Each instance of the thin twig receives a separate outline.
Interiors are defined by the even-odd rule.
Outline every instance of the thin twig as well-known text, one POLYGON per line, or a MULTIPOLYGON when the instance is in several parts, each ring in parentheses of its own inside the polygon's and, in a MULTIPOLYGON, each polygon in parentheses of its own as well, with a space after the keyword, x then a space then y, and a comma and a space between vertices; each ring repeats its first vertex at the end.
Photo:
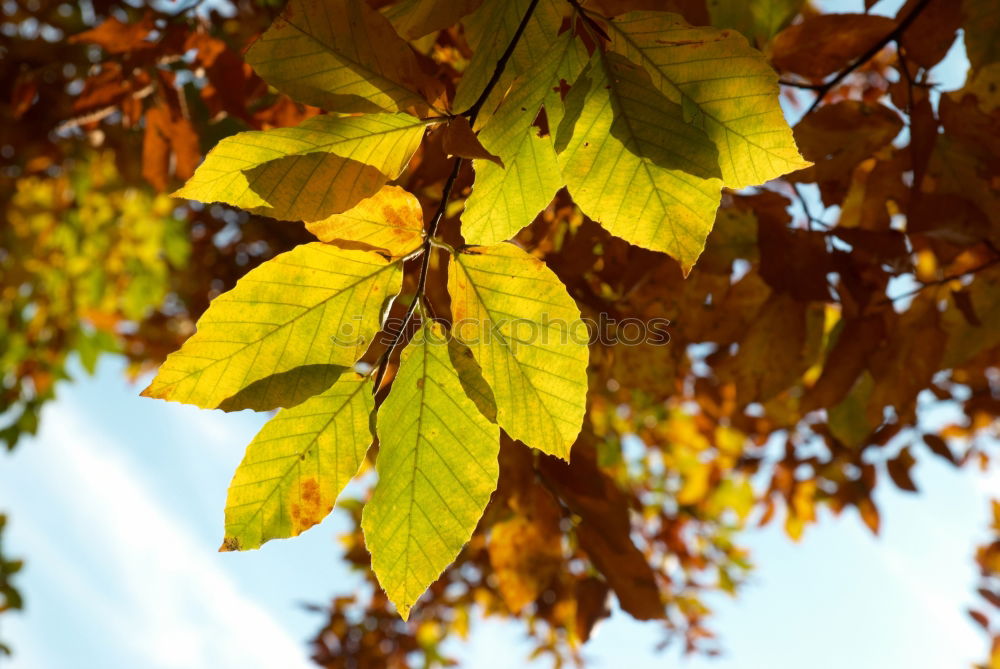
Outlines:
MULTIPOLYGON (((432 251, 436 244, 434 240, 438 228, 445 215, 451 194, 464 162, 463 158, 455 157, 452 170, 444 186, 439 205, 426 230, 421 251, 422 255, 420 270, 413 298, 406 311, 399 328, 393 335, 389 345, 380 357, 375 366, 376 373, 373 392, 378 393, 388 368, 388 362, 401 341, 413 317, 417 306, 423 299, 430 267, 432 251)), ((487 99, 500 80, 506 67, 540 0, 532 0, 506 49, 497 62, 492 75, 486 86, 478 98, 469 109, 455 116, 466 116, 472 126, 487 99)))
POLYGON ((779 84, 785 86, 809 90, 817 91, 823 88, 823 84, 815 84, 791 81, 784 79, 779 79, 779 84))
POLYGON ((916 288, 896 296, 884 300, 882 304, 890 303, 913 296, 930 287, 939 286, 977 274, 977 273, 1000 263, 1000 256, 997 256, 984 263, 971 269, 960 272, 931 281, 923 282, 916 288))
POLYGON ((606 39, 608 39, 608 35, 596 20, 593 19, 585 8, 581 6, 578 0, 567 0, 574 8, 578 14, 584 21, 584 22, 601 36, 606 39))
POLYGON ((823 84, 818 88, 816 97, 806 113, 811 113, 832 89, 858 68, 869 61, 891 42, 898 41, 913 22, 927 6, 931 0, 920 0, 911 12, 889 33, 854 62, 839 72, 834 78, 823 84))

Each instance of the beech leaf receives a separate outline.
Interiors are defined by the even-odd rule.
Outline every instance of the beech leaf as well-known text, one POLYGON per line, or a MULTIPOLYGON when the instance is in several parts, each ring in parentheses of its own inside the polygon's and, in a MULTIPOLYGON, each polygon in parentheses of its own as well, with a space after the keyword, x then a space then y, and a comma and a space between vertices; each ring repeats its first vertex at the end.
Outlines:
MULTIPOLYGON (((197 324, 197 332, 168 357, 143 395, 208 408, 225 408, 226 401, 259 380, 307 365, 353 365, 367 348, 378 327, 382 303, 397 292, 401 283, 401 265, 366 251, 345 250, 321 243, 305 244, 269 260, 243 277, 234 289, 215 298, 197 324)), ((261 408, 271 409, 289 405, 278 403, 261 408)))
POLYGON ((579 310, 556 275, 541 262, 514 245, 505 243, 489 247, 476 247, 455 256, 449 267, 448 288, 452 301, 453 331, 456 338, 470 348, 495 399, 498 423, 511 437, 550 454, 566 459, 580 429, 586 405, 589 331, 580 318, 579 310))
POLYGON ((364 508, 362 523, 366 545, 371 554, 373 568, 380 584, 405 620, 417 599, 457 556, 472 534, 496 486, 498 474, 499 428, 485 418, 463 391, 458 374, 450 359, 446 333, 440 325, 428 321, 404 351, 391 393, 379 409, 376 422, 379 446, 376 468, 379 477, 373 495, 364 508))
POLYGON ((348 371, 328 390, 291 409, 282 410, 264 426, 251 443, 231 482, 226 504, 225 537, 221 550, 244 550, 257 548, 270 539, 292 537, 319 523, 330 512, 338 495, 357 472, 372 441, 369 416, 374 409, 372 380, 348 371))

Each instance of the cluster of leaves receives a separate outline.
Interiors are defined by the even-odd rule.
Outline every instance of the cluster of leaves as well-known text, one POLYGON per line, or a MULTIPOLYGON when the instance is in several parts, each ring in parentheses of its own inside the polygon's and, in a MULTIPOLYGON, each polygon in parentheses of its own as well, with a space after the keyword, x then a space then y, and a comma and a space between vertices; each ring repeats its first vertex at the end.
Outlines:
POLYGON ((631 243, 673 255, 686 275, 701 254, 724 186, 743 188, 809 165, 800 158, 777 101, 777 78, 761 54, 734 31, 692 27, 676 14, 636 11, 600 23, 585 9, 563 0, 483 3, 466 21, 475 52, 456 88, 449 113, 440 83, 428 76, 391 21, 422 35, 457 17, 433 10, 418 29, 401 22, 409 13, 383 15, 362 2, 294 0, 246 53, 247 61, 276 89, 336 113, 311 117, 295 127, 242 133, 219 142, 177 195, 206 202, 220 201, 284 220, 302 220, 319 239, 266 262, 212 302, 183 348, 169 356, 143 395, 225 410, 284 408, 251 443, 230 487, 223 549, 253 549, 269 539, 293 536, 321 521, 360 466, 376 434, 378 479, 360 522, 378 581, 405 620, 411 607, 467 544, 497 485, 500 434, 567 461, 585 415, 589 336, 575 304, 553 271, 516 245, 503 243, 528 225, 564 185, 586 214, 631 243), (386 181, 400 178, 430 127, 441 126, 443 151, 457 157, 426 231, 418 198, 386 181), (435 236, 465 159, 473 159, 474 183, 463 209, 460 232, 466 244, 456 250, 435 236), (393 324, 384 303, 400 292, 405 258, 419 264, 419 275, 401 324, 393 324), (375 395, 388 386, 385 373, 415 311, 423 317, 375 414, 375 395), (434 258, 447 283, 450 315, 424 295, 434 258), (350 370, 363 360, 374 339, 377 355, 365 376, 350 370), (540 136, 534 122, 543 114, 549 130, 540 136), (729 73, 713 77, 705 62, 729 73))
MULTIPOLYGON (((143 175, 158 189, 189 174, 197 150, 218 144, 181 193, 245 207, 249 215, 218 206, 175 210, 189 221, 190 263, 170 276, 170 304, 147 314, 123 340, 136 364, 154 364, 181 341, 212 298, 263 260, 290 249, 217 301, 189 345, 208 346, 192 355, 230 356, 233 319, 251 337, 308 305, 310 326, 294 326, 258 357, 216 366, 199 382, 163 381, 161 387, 227 409, 287 406, 251 445, 231 493, 226 546, 237 548, 296 533, 324 516, 344 481, 374 463, 383 489, 365 502, 339 500, 357 528, 345 537, 346 558, 373 585, 362 595, 334 600, 314 657, 323 666, 441 664, 440 641, 469 628, 470 610, 523 618, 539 649, 560 660, 576 657, 612 592, 630 616, 660 620, 691 649, 712 650, 704 593, 736 590, 751 565, 737 541, 746 524, 780 518, 794 539, 825 510, 853 509, 876 532, 880 517, 871 492, 883 481, 914 491, 911 467, 926 456, 989 467, 998 405, 998 213, 996 11, 986 0, 909 0, 895 18, 870 14, 822 14, 800 1, 592 0, 582 4, 540 0, 504 67, 497 68, 531 2, 335 2, 346 22, 313 21, 314 3, 294 2, 240 59, 240 49, 270 22, 271 9, 239 4, 239 21, 94 2, 104 23, 88 26, 54 6, 29 9, 45 26, 76 20, 85 37, 11 39, 17 71, 3 74, 11 97, 0 132, 18 165, 3 174, 4 201, 18 190, 8 185, 48 170, 56 177, 81 140, 113 148, 125 183, 132 188, 143 175), (560 306, 590 319, 629 319, 670 319, 670 346, 603 340, 589 346, 589 364, 566 391, 510 376, 501 353, 487 347, 432 346, 419 333, 483 318, 474 298, 455 300, 455 290, 478 286, 497 265, 544 274, 560 306), (435 522, 446 533, 412 549, 436 547, 392 599, 408 604, 469 539, 404 623, 376 584, 369 556, 400 538, 371 535, 396 529, 363 516, 396 503, 387 493, 435 498, 423 479, 451 481, 459 478, 435 522), (953 46, 960 28, 972 69, 962 89, 942 93, 931 71, 953 46), (779 75, 788 109, 807 109, 792 134, 805 159, 798 158, 776 100, 779 75), (417 405, 454 417, 424 426, 425 442, 406 419, 417 405), (928 425, 922 409, 944 402, 955 410, 952 423, 928 425), (348 292, 331 273, 374 272, 348 292), (286 477, 268 482, 269 457, 286 457, 286 477), (367 416, 377 404, 379 448, 370 450, 367 416), (572 403, 571 429, 544 412, 572 403), (354 329, 348 345, 331 345, 345 318, 354 329), (390 471, 416 472, 417 486, 401 486, 390 471), (359 358, 375 371, 365 378, 346 369, 359 358), (251 316, 247 298, 278 303, 251 316), (253 499, 257 526, 239 516, 253 499), (352 321, 339 310, 350 305, 364 317, 352 321), (272 285, 290 272, 298 286, 272 285), (472 159, 458 170, 448 155, 472 159), (535 388, 560 397, 539 402, 535 388)), ((547 299, 547 289, 517 289, 509 272, 485 289, 502 312, 547 299)), ((557 356, 517 344, 510 358, 549 370, 557 356)), ((985 579, 995 572, 989 546, 979 553, 985 579)), ((374 571, 384 580, 400 576, 377 558, 374 571)))
POLYGON ((992 637, 988 660, 983 665, 977 665, 977 669, 993 669, 1000 664, 1000 629, 995 626, 995 619, 1000 613, 1000 500, 994 499, 992 503, 992 522, 990 528, 991 538, 976 550, 976 560, 980 572, 981 582, 977 590, 986 608, 970 610, 970 616, 992 637))
MULTIPOLYGON (((22 597, 11 581, 13 576, 21 570, 23 563, 19 560, 5 558, 2 548, 3 544, 3 534, 7 521, 7 516, 0 514, 0 614, 12 610, 21 609, 23 605, 22 597)), ((0 655, 9 655, 11 650, 0 640, 0 655)))

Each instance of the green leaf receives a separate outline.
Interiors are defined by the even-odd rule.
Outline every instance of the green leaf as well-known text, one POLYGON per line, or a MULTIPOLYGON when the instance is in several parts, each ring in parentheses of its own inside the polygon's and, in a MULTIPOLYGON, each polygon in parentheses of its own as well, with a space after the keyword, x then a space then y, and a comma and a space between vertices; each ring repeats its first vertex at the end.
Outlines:
POLYGON ((708 0, 707 6, 713 26, 724 29, 728 28, 737 30, 747 37, 751 42, 755 41, 759 44, 766 44, 772 37, 789 24, 802 8, 805 0, 708 0))
POLYGON ((566 114, 556 136, 562 173, 573 199, 587 215, 630 243, 670 254, 688 271, 702 251, 720 202, 721 185, 716 148, 702 130, 684 121, 681 108, 651 88, 648 74, 618 54, 597 52, 586 70, 574 84, 566 100, 566 114))
POLYGON ((475 180, 462 217, 464 238, 471 244, 491 245, 511 238, 522 228, 530 224, 564 184, 551 138, 539 136, 533 123, 546 99, 562 77, 571 81, 577 76, 587 60, 586 50, 580 40, 568 32, 560 36, 533 68, 515 81, 508 96, 479 133, 479 140, 488 151, 499 156, 504 163, 503 167, 487 160, 474 160, 475 180))
POLYGON ((749 46, 743 36, 734 31, 689 26, 680 16, 668 13, 638 11, 625 14, 607 22, 612 48, 644 68, 650 75, 652 83, 663 95, 683 108, 685 120, 704 130, 718 148, 724 186, 735 189, 761 184, 781 175, 809 166, 800 156, 779 104, 777 76, 762 54, 749 46))
MULTIPOLYGON (((180 349, 169 356, 143 395, 210 408, 228 408, 227 401, 259 380, 310 365, 352 366, 367 348, 380 325, 380 313, 384 301, 397 293, 401 284, 401 263, 388 261, 375 253, 341 249, 321 243, 310 243, 280 255, 247 273, 232 290, 214 299, 197 324, 197 331, 180 349)), ((253 408, 270 409, 288 405, 272 394, 275 404, 253 408)), ((265 389, 257 389, 257 398, 270 396, 265 389)))
POLYGON ((429 34, 449 27, 458 22, 461 18, 477 9, 484 0, 451 0, 444 2, 437 0, 402 0, 381 9, 383 15, 388 19, 399 35, 409 40, 415 40, 429 34))
POLYGON ((173 196, 206 202, 223 202, 281 220, 316 220, 348 210, 362 200, 375 194, 388 179, 395 179, 403 171, 422 140, 425 123, 406 114, 374 114, 361 117, 316 116, 295 127, 245 132, 226 138, 213 148, 190 180, 173 196))
POLYGON ((262 428, 251 443, 231 482, 225 510, 225 537, 221 550, 245 550, 257 548, 270 539, 292 537, 321 522, 332 509, 336 499, 349 481, 355 476, 372 441, 370 419, 374 406, 372 380, 349 371, 326 391, 291 409, 282 410, 262 428))
POLYGON ((362 201, 350 210, 318 221, 306 223, 307 229, 322 241, 343 246, 364 247, 383 250, 393 257, 402 257, 416 250, 422 242, 423 216, 421 205, 415 196, 398 186, 385 186, 373 196, 362 201))
POLYGON ((457 372, 451 361, 445 333, 439 325, 427 323, 405 350, 389 396, 378 410, 377 423, 379 446, 376 468, 379 476, 373 495, 365 507, 362 520, 366 544, 372 556, 372 567, 386 594, 406 620, 412 605, 459 553, 472 534, 496 486, 498 474, 499 428, 487 420, 464 393, 457 372))
POLYGON ((406 42, 397 35, 388 20, 364 2, 353 0, 290 0, 282 14, 246 53, 245 59, 264 80, 297 101, 343 113, 411 110, 418 115, 424 115, 428 108, 426 101, 417 91, 424 81, 415 55, 406 42))
MULTIPOLYGON (((531 0, 484 0, 482 6, 465 21, 466 38, 474 53, 458 84, 452 108, 462 113, 470 108, 485 89, 494 72, 498 61, 510 43, 523 17, 531 4, 531 0)), ((531 69, 546 53, 556 38, 564 16, 571 7, 563 0, 540 0, 500 79, 483 108, 482 121, 497 107, 515 78, 531 69)))
POLYGON ((550 454, 566 459, 580 430, 586 405, 589 332, 576 305, 557 276, 540 261, 512 244, 501 244, 491 247, 476 247, 455 256, 449 268, 448 289, 452 298, 453 335, 470 349, 493 393, 499 424, 511 437, 550 454))

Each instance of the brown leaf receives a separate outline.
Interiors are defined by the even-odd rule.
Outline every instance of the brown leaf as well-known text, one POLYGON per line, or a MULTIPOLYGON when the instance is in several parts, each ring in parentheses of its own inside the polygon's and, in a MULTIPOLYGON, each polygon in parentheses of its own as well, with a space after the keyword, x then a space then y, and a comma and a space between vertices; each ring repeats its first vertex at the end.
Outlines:
POLYGON ((546 482, 581 520, 576 529, 577 538, 581 547, 614 590, 622 608, 639 620, 663 619, 665 613, 655 575, 641 551, 632 543, 628 500, 611 479, 602 472, 596 463, 596 451, 584 435, 574 446, 569 464, 550 456, 542 457, 539 462, 540 473, 546 482))
POLYGON ((959 461, 955 456, 951 449, 943 438, 935 434, 924 434, 923 440, 930 450, 935 454, 945 459, 953 465, 959 465, 959 461))
POLYGON ((610 590, 607 582, 595 577, 587 577, 576 582, 575 589, 576 603, 575 626, 576 635, 581 643, 587 642, 597 622, 610 616, 611 612, 607 602, 610 590))
POLYGON ((442 131, 442 149, 449 155, 469 159, 483 159, 490 160, 501 167, 505 167, 503 161, 497 156, 489 152, 481 143, 465 117, 459 116, 447 123, 442 131))
POLYGON ((821 79, 848 66, 886 36, 892 32, 896 25, 895 20, 882 16, 867 14, 818 14, 806 18, 803 22, 789 27, 778 34, 772 42, 772 62, 780 69, 814 79, 821 79))
POLYGON ((827 283, 827 274, 832 269, 826 246, 826 237, 822 232, 793 229, 783 224, 767 220, 761 220, 758 225, 760 261, 760 275, 775 291, 787 293, 799 301, 825 301, 830 299, 830 292, 827 283))
POLYGON ((887 469, 891 479, 902 490, 913 492, 918 492, 917 488, 910 475, 910 471, 915 463, 915 460, 907 447, 902 449, 897 456, 887 462, 887 469))
POLYGON ((170 109, 163 104, 149 110, 144 117, 146 123, 143 146, 143 177, 158 190, 165 191, 169 189, 171 173, 182 181, 188 179, 194 172, 201 158, 198 136, 190 122, 182 117, 174 118, 170 109))
POLYGON ((933 301, 916 302, 901 316, 893 316, 890 326, 890 332, 881 349, 870 357, 869 368, 876 382, 868 407, 870 421, 877 424, 882 422, 883 407, 892 406, 901 421, 914 420, 917 395, 931 383, 933 376, 939 369, 946 348, 947 338, 940 326, 940 316, 933 301))
MULTIPOLYGON (((962 3, 954 0, 930 0, 904 32, 900 42, 906 58, 925 68, 931 68, 943 59, 954 42, 962 20, 962 3)), ((897 18, 908 17, 921 0, 908 0, 897 14, 897 18)))
POLYGON ((805 413, 818 409, 833 407, 847 396, 856 381, 867 365, 869 355, 878 348, 884 335, 884 324, 879 316, 845 320, 834 345, 827 357, 820 375, 815 384, 807 391, 802 400, 801 410, 805 413))
POLYGON ((892 141, 904 126, 898 114, 884 105, 872 105, 862 102, 849 100, 823 106, 807 116, 795 126, 794 133, 796 141, 805 158, 816 164, 795 174, 796 180, 819 182, 823 195, 823 200, 829 206, 840 204, 845 194, 854 169, 858 164, 892 141))
POLYGON ((148 13, 140 21, 133 23, 124 23, 113 17, 108 18, 95 28, 73 35, 68 38, 69 43, 86 43, 97 44, 110 54, 124 54, 135 50, 152 48, 156 45, 147 39, 155 27, 153 21, 152 15, 148 13))

